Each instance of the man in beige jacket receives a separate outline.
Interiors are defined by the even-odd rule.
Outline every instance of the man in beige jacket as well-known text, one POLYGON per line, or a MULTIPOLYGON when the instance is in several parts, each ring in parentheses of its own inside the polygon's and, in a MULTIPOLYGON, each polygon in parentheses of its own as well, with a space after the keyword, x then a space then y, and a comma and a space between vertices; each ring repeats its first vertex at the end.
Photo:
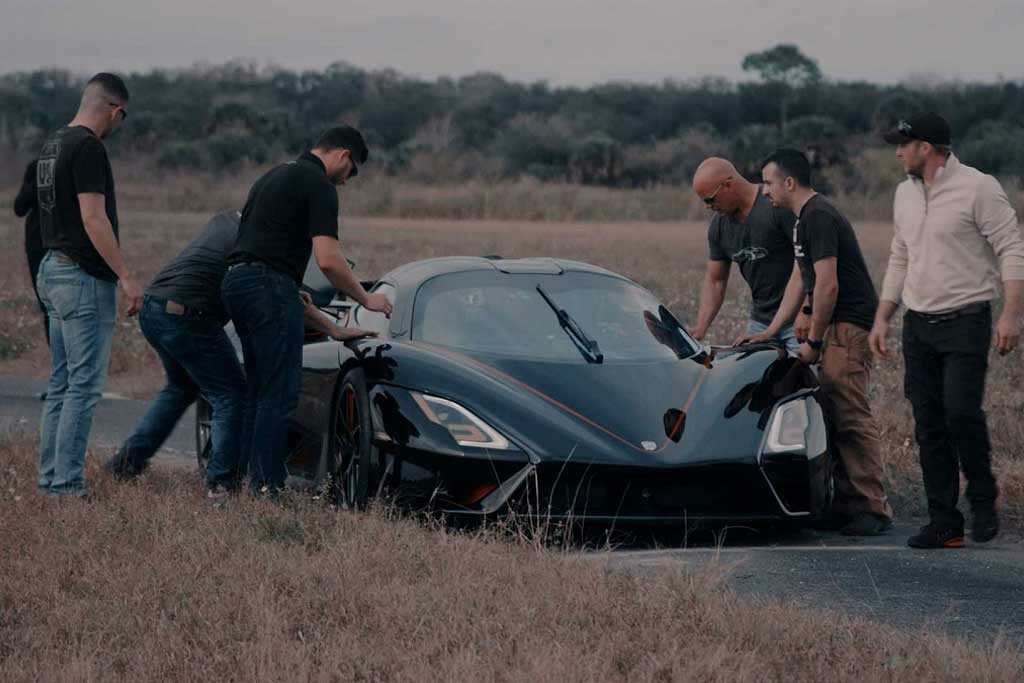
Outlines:
POLYGON ((1014 211, 997 179, 961 163, 951 151, 951 128, 940 115, 920 112, 900 122, 884 139, 895 145, 909 178, 898 186, 894 202, 895 235, 870 340, 875 355, 889 357, 886 341, 890 320, 901 302, 906 306, 902 338, 905 363, 905 392, 912 405, 930 522, 907 541, 913 548, 951 548, 963 546, 964 517, 957 508, 961 468, 967 480, 966 496, 972 509, 972 540, 986 543, 998 534, 997 489, 991 466, 989 434, 982 405, 990 344, 1002 355, 1013 351, 1019 343, 1024 297, 1024 239, 1014 211), (991 303, 1003 290, 1003 311, 993 329, 991 303))

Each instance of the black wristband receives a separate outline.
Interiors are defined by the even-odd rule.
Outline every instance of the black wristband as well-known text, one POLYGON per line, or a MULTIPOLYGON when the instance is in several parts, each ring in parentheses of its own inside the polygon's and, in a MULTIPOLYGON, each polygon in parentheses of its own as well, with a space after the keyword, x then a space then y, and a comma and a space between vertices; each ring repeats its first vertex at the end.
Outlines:
POLYGON ((824 340, 813 340, 809 339, 805 342, 813 349, 819 351, 821 350, 824 344, 824 340))
POLYGON ((811 306, 803 306, 801 310, 803 314, 808 315, 812 315, 812 310, 811 306))

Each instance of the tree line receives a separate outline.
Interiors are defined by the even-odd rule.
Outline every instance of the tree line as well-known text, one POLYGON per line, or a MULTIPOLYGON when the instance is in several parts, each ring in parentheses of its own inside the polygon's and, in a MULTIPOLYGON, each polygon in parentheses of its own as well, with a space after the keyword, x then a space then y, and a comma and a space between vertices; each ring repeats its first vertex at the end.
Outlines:
MULTIPOLYGON (((757 78, 747 83, 708 78, 647 84, 614 82, 586 87, 554 87, 545 82, 519 83, 490 72, 428 81, 391 70, 367 71, 339 61, 322 70, 296 71, 242 62, 125 74, 133 98, 129 122, 109 141, 112 154, 141 156, 162 170, 228 171, 242 163, 262 164, 296 154, 327 126, 344 121, 360 128, 371 145, 371 168, 426 182, 529 176, 544 179, 623 187, 688 182, 699 160, 713 153, 730 157, 743 172, 756 177, 761 157, 784 144, 803 148, 832 181, 854 185, 872 182, 863 160, 865 150, 882 147, 881 133, 903 114, 920 109, 938 110, 951 121, 956 152, 963 160, 993 174, 1024 176, 1024 82, 890 84, 832 81, 823 76, 814 61, 789 44, 745 56, 741 66, 757 78)), ((61 70, 39 70, 0 75, 0 145, 22 158, 32 155, 46 133, 71 119, 85 77, 61 70)))

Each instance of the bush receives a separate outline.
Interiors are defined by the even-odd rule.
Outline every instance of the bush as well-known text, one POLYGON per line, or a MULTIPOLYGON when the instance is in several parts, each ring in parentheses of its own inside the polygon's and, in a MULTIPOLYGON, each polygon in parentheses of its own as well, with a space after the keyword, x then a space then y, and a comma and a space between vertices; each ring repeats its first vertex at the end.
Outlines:
POLYGON ((1002 121, 988 120, 972 127, 957 150, 959 156, 966 163, 976 167, 986 173, 995 174, 1018 174, 1024 171, 1024 128, 1002 121))
POLYGON ((158 167, 163 170, 197 170, 203 167, 204 163, 203 154, 196 144, 185 142, 171 142, 164 145, 158 154, 157 161, 158 167))

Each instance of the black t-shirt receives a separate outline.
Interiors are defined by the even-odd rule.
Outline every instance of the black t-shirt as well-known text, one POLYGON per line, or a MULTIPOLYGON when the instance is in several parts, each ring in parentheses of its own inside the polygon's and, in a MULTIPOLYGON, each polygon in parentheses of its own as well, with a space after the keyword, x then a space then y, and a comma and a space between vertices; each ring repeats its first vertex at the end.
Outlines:
POLYGON ((317 236, 338 237, 338 195, 335 187, 327 178, 325 168, 319 158, 307 152, 296 160, 270 170, 253 185, 242 212, 237 242, 228 259, 229 263, 252 261, 262 262, 291 277, 300 285, 312 250, 312 237, 317 236))
POLYGON ((116 239, 119 233, 113 174, 104 145, 88 128, 77 126, 59 129, 44 143, 37 163, 37 188, 40 225, 43 247, 60 250, 73 260, 89 275, 116 283, 117 277, 97 251, 85 231, 78 199, 80 193, 99 193, 105 196, 105 209, 116 239))
POLYGON ((794 229, 794 250, 800 269, 805 292, 812 296, 815 283, 814 262, 835 256, 839 289, 833 315, 832 322, 846 322, 856 324, 867 329, 871 328, 878 303, 878 298, 852 225, 830 202, 820 195, 814 195, 804 206, 794 229))
POLYGON ((780 304, 793 267, 791 232, 795 217, 789 212, 773 207, 770 201, 759 192, 752 208, 745 221, 741 222, 730 216, 718 214, 711 221, 708 232, 710 260, 735 262, 751 290, 752 298, 750 315, 752 319, 765 324, 770 324, 780 304))
POLYGON ((214 319, 226 321, 228 316, 224 309, 220 295, 220 287, 227 265, 226 258, 234 247, 239 229, 239 211, 227 211, 215 215, 201 232, 176 256, 159 271, 145 291, 149 294, 208 311, 214 319))
POLYGON ((26 167, 22 183, 14 202, 14 211, 17 216, 25 218, 25 235, 24 240, 26 253, 30 261, 38 262, 45 251, 42 245, 39 223, 38 200, 36 183, 37 161, 32 161, 26 167))

